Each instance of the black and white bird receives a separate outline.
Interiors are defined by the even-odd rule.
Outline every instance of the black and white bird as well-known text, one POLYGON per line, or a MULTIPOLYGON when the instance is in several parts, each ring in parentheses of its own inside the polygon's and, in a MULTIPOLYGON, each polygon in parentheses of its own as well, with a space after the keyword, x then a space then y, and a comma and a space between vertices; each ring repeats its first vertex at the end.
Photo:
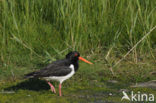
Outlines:
POLYGON ((89 64, 93 64, 92 63, 81 57, 80 58, 80 53, 76 51, 71 51, 73 52, 69 52, 66 56, 65 59, 54 61, 56 62, 53 62, 47 66, 42 69, 39 70, 25 75, 25 78, 42 78, 46 80, 50 87, 52 92, 56 93, 55 88, 50 82, 51 81, 58 81, 59 83, 59 95, 62 96, 61 89, 61 84, 66 80, 73 76, 78 69, 79 67, 79 62, 77 61, 81 60, 89 64))

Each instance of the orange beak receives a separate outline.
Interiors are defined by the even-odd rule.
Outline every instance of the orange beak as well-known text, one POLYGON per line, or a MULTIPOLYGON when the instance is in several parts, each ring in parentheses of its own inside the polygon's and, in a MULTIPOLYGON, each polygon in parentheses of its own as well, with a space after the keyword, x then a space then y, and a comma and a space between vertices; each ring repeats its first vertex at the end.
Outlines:
POLYGON ((79 60, 81 60, 89 64, 94 64, 81 57, 79 57, 79 60))

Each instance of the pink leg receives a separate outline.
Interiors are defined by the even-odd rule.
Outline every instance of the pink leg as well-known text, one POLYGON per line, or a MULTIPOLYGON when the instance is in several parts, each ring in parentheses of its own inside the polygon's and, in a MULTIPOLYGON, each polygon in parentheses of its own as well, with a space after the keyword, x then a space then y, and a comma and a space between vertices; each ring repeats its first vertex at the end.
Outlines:
POLYGON ((61 89, 61 82, 59 85, 59 96, 62 96, 61 89))
POLYGON ((51 87, 51 91, 55 93, 56 93, 54 86, 48 81, 49 86, 51 87))

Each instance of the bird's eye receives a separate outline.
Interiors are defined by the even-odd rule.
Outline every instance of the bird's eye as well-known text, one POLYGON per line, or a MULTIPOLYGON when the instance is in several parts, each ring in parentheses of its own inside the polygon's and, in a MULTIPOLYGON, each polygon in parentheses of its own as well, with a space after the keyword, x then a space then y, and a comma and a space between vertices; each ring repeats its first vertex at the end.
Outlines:
POLYGON ((74 56, 76 56, 74 57, 78 56, 77 52, 74 56))

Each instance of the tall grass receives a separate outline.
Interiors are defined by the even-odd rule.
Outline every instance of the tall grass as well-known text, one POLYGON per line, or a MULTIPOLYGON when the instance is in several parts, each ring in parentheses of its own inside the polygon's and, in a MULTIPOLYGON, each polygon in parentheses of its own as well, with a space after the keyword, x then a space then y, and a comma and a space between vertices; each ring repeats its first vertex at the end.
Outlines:
MULTIPOLYGON (((0 61, 3 66, 13 64, 21 66, 28 64, 37 59, 36 63, 44 58, 49 58, 54 59, 65 54, 70 50, 76 50, 87 55, 93 53, 100 54, 104 54, 107 60, 110 56, 110 54, 121 55, 125 53, 131 49, 150 29, 156 25, 156 0, 1 0, 0 3, 1 6, 0 11, 1 16, 0 23, 0 61)), ((136 61, 137 56, 148 54, 155 58, 156 42, 156 30, 155 30, 133 50, 132 57, 136 61)))

